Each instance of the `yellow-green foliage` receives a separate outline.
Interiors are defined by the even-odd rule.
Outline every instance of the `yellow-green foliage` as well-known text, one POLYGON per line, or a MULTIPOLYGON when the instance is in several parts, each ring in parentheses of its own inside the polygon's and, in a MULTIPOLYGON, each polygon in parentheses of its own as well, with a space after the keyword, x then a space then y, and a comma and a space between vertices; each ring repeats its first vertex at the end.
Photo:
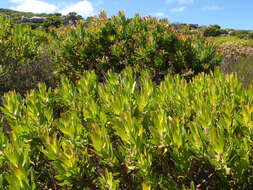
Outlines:
POLYGON ((4 132, 0 134, 0 189, 108 189, 112 190, 121 189, 185 189, 189 188, 212 189, 247 189, 252 187, 252 147, 253 123, 252 119, 253 107, 253 91, 244 89, 235 76, 231 75, 226 76, 218 71, 210 75, 200 74, 189 83, 178 76, 168 76, 157 87, 152 81, 148 73, 143 71, 139 76, 132 70, 128 69, 119 75, 110 72, 105 77, 107 82, 99 84, 95 72, 85 72, 83 77, 75 84, 63 77, 60 87, 54 91, 41 84, 38 90, 33 90, 24 98, 14 92, 4 95, 4 104, 1 110, 4 116, 0 125, 4 132))
POLYGON ((1 44, 0 42, 1 53, 1 57, 0 64, 2 67, 6 67, 10 64, 23 64, 26 62, 36 59, 39 54, 41 49, 39 48, 40 39, 36 38, 36 37, 35 33, 31 30, 31 28, 26 26, 20 25, 14 26, 14 25, 11 20, 3 17, 0 17, 0 36, 1 44))
POLYGON ((0 16, 0 96, 5 92, 9 90, 15 90, 24 94, 27 89, 35 88, 38 82, 45 82, 52 81, 53 76, 52 75, 50 80, 48 76, 52 72, 53 64, 49 62, 49 55, 47 55, 47 50, 45 44, 49 35, 42 30, 32 30, 31 27, 24 25, 16 25, 11 21, 13 20, 0 16))
POLYGON ((0 86, 0 94, 14 88, 21 93, 12 92, 5 95, 0 110, 0 189, 22 190, 45 189, 106 189, 110 190, 125 189, 185 189, 190 188, 239 189, 252 187, 252 110, 253 92, 244 89, 234 75, 226 76, 218 71, 209 75, 204 74, 214 70, 221 60, 214 48, 202 39, 189 37, 177 34, 170 26, 167 21, 149 17, 144 19, 138 15, 128 20, 123 13, 109 19, 103 12, 99 17, 95 17, 84 23, 51 31, 35 30, 23 25, 13 25, 11 20, 0 17, 0 86), (48 75, 54 76, 57 72, 65 74, 58 88, 52 89, 43 84, 23 96, 27 89, 33 88, 38 81, 46 81, 48 75), (45 63, 57 65, 57 71, 45 66, 45 63), (19 85, 24 81, 33 82, 26 85, 19 85), (167 76, 166 73, 180 74, 167 76), (79 79, 73 84, 73 80, 79 79))

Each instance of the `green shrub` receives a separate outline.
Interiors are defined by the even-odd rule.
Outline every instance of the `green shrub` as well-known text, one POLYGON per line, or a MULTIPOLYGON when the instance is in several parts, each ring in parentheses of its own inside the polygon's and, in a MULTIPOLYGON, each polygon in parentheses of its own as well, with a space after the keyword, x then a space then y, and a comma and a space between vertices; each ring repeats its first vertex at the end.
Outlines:
POLYGON ((126 70, 119 75, 110 72, 105 76, 106 82, 100 84, 94 72, 85 72, 83 77, 75 85, 66 78, 62 79, 60 87, 54 91, 41 84, 38 90, 33 90, 24 98, 14 92, 5 95, 4 104, 1 110, 4 117, 1 122, 0 126, 8 126, 8 130, 0 134, 0 189, 155 189, 196 189, 249 189, 252 185, 252 137, 253 91, 244 89, 235 76, 231 75, 224 75, 218 71, 210 75, 201 74, 189 82, 177 76, 167 76, 159 86, 154 85, 148 73, 143 71, 141 75, 137 74, 132 70, 126 70))
POLYGON ((193 39, 186 36, 178 36, 166 20, 158 20, 157 18, 147 17, 142 18, 138 15, 128 20, 121 11, 118 16, 114 16, 111 18, 107 18, 105 13, 101 13, 99 17, 95 17, 89 21, 89 25, 83 24, 82 23, 74 27, 65 28, 65 30, 61 29, 55 34, 55 40, 51 47, 52 51, 53 60, 58 67, 58 71, 75 80, 79 78, 85 70, 95 70, 98 75, 103 78, 104 73, 110 69, 118 73, 128 66, 141 69, 149 69, 154 77, 160 80, 166 73, 180 74, 191 77, 201 72, 208 72, 220 63, 220 58, 217 54, 212 46, 205 43, 203 39, 195 38, 193 39))
POLYGON ((0 84, 0 96, 4 93, 10 90, 15 90, 23 94, 28 90, 37 86, 38 82, 45 82, 49 85, 52 85, 54 83, 53 76, 54 67, 50 62, 50 58, 47 52, 47 49, 45 45, 48 39, 48 34, 41 30, 32 30, 29 26, 23 25, 14 25, 11 20, 0 16, 0 84))
POLYGON ((64 23, 64 21, 61 17, 53 15, 54 16, 47 17, 43 23, 42 26, 46 29, 48 29, 50 27, 55 27, 57 28, 63 25, 64 23))

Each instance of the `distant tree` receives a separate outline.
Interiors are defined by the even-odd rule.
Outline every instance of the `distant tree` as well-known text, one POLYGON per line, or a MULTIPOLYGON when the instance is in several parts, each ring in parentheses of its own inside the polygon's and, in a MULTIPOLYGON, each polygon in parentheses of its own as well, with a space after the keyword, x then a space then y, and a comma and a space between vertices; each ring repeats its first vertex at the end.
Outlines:
POLYGON ((218 25, 216 24, 214 25, 210 25, 213 27, 219 29, 220 29, 222 28, 218 25))
POLYGON ((222 31, 218 25, 212 25, 207 27, 204 29, 204 36, 208 37, 211 36, 218 36, 222 34, 223 34, 223 29, 222 31))
POLYGON ((55 13, 54 16, 62 17, 61 16, 63 15, 60 13, 55 13))
POLYGON ((79 15, 75 12, 72 12, 68 13, 65 17, 65 23, 69 24, 71 21, 74 25, 78 20, 82 20, 84 18, 80 15, 79 15))
POLYGON ((43 27, 46 28, 51 27, 49 26, 60 27, 63 23, 63 19, 61 17, 57 16, 49 16, 51 17, 47 17, 43 23, 43 27))

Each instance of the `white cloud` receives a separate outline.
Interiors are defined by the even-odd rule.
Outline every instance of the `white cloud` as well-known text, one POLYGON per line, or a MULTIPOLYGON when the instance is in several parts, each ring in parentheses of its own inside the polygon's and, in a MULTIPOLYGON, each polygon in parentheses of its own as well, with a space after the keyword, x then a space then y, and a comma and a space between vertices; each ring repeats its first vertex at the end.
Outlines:
POLYGON ((174 8, 170 9, 170 12, 177 13, 185 11, 186 7, 184 6, 182 7, 174 8))
POLYGON ((168 3, 173 3, 186 4, 192 3, 195 1, 193 0, 167 0, 168 3))
POLYGON ((67 14, 70 12, 76 12, 81 15, 85 17, 90 16, 95 14, 94 7, 92 3, 90 1, 86 0, 78 1, 80 2, 70 4, 63 2, 62 3, 57 5, 49 3, 44 0, 8 0, 12 3, 17 4, 11 8, 18 11, 30 12, 39 13, 50 13, 59 12, 63 14, 67 14))
POLYGON ((86 0, 78 2, 77 3, 68 5, 64 8, 59 11, 60 13, 64 14, 68 14, 70 12, 76 12, 81 15, 85 17, 88 16, 90 16, 94 14, 94 8, 91 2, 90 2, 86 0))
POLYGON ((39 13, 49 13, 57 11, 58 7, 54 5, 43 1, 37 0, 11 0, 12 3, 16 3, 18 5, 13 7, 12 8, 18 11, 30 12, 39 13))
POLYGON ((204 11, 217 11, 222 10, 225 8, 218 6, 208 6, 201 9, 204 11))

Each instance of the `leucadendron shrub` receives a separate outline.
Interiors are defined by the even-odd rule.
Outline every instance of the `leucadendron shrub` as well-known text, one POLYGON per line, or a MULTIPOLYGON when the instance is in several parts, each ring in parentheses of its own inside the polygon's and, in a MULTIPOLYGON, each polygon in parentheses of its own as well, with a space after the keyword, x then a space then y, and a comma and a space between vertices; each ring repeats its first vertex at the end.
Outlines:
POLYGON ((14 24, 11 19, 0 16, 0 97, 6 92, 10 90, 15 90, 21 94, 25 94, 27 90, 34 88, 38 85, 39 82, 44 82, 51 86, 54 84, 54 78, 53 74, 54 69, 54 65, 50 63, 50 58, 47 52, 47 41, 48 35, 42 30, 38 29, 32 30, 30 26, 18 24, 14 24))
POLYGON ((123 12, 119 12, 119 14, 108 19, 104 11, 97 17, 93 17, 88 23, 81 23, 74 27, 64 27, 56 31, 51 46, 53 61, 58 66, 58 72, 65 75, 74 80, 78 79, 85 70, 95 70, 99 77, 103 79, 105 74, 109 69, 115 72, 119 72, 129 66, 140 69, 149 69, 154 79, 160 81, 166 73, 180 74, 190 78, 201 72, 209 72, 213 70, 215 66, 219 65, 221 58, 215 51, 215 49, 203 39, 199 38, 192 38, 180 35, 169 25, 166 19, 159 19, 152 17, 141 17, 139 14, 132 18, 126 18, 123 12))
POLYGON ((166 76, 164 81, 157 85, 153 83, 150 74, 144 71, 140 73, 128 68, 119 75, 112 72, 105 74, 105 83, 100 83, 95 73, 86 71, 78 82, 72 83, 68 78, 63 78, 58 89, 52 90, 44 85, 40 85, 39 89, 30 91, 25 98, 14 92, 9 93, 4 95, 4 105, 0 108, 3 115, 0 124, 0 189, 6 190, 43 189, 74 189, 104 189, 109 190, 136 189, 148 190, 155 189, 250 189, 253 184, 252 140, 253 134, 253 91, 244 89, 242 85, 234 75, 225 75, 218 71, 208 75, 202 73, 189 82, 179 76, 166 76))

